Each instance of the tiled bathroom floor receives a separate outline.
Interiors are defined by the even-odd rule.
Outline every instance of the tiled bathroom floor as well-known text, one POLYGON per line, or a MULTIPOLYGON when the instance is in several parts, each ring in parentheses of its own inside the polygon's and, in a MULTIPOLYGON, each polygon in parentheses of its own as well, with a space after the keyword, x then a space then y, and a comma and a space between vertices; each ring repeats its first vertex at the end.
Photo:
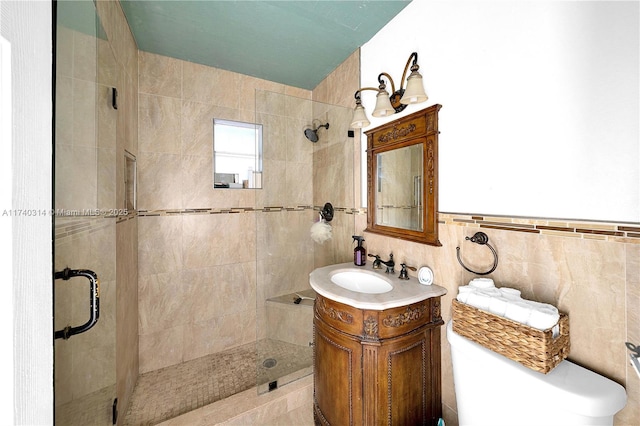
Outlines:
POLYGON ((156 425, 161 422, 225 398, 239 392, 258 386, 260 392, 267 391, 269 382, 277 380, 279 385, 311 373, 312 369, 312 349, 276 340, 265 339, 257 342, 245 345, 223 352, 210 355, 173 366, 143 374, 139 377, 123 425, 128 426, 156 425), (270 368, 263 367, 263 363, 273 364, 272 358, 277 364, 270 368))

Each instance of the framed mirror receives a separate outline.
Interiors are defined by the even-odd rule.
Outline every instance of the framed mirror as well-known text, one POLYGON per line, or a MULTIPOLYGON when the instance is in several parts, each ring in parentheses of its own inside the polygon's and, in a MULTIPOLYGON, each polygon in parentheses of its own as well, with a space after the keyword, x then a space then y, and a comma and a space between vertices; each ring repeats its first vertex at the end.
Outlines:
POLYGON ((442 105, 434 105, 425 109, 365 132, 367 139, 367 227, 365 231, 436 246, 442 245, 438 239, 437 212, 438 186, 438 112, 442 105))

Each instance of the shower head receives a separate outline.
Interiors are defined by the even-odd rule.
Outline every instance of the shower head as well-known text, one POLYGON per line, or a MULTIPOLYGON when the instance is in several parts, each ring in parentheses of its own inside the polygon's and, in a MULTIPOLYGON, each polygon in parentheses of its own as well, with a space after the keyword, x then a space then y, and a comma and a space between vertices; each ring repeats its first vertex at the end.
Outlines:
POLYGON ((307 139, 314 143, 318 141, 318 135, 317 133, 319 129, 323 127, 326 129, 330 128, 329 127, 329 123, 328 123, 321 125, 314 129, 309 128, 304 131, 304 134, 307 139))

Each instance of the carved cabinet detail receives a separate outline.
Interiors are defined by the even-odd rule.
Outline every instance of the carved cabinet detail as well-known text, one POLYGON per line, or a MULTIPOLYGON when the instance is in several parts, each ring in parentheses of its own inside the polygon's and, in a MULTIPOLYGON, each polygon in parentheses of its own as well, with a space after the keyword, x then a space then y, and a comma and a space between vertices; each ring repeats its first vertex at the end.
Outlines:
POLYGON ((317 295, 314 316, 314 421, 318 425, 436 425, 441 415, 441 390, 440 327, 443 323, 440 314, 440 297, 431 298, 411 305, 378 311, 355 308, 317 295), (339 320, 345 317, 352 319, 349 323, 339 320), (342 312, 339 318, 332 312, 342 312))

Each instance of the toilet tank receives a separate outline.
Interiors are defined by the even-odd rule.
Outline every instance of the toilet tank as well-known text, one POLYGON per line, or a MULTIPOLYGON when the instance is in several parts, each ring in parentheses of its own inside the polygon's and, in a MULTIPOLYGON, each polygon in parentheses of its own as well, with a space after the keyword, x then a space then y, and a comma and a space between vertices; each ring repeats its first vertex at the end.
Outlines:
POLYGON ((454 382, 460 425, 479 426, 503 426, 577 425, 613 425, 613 416, 626 405, 626 390, 617 383, 582 367, 565 360, 546 375, 527 368, 454 332, 450 320, 447 326, 447 338, 451 346, 454 382))

